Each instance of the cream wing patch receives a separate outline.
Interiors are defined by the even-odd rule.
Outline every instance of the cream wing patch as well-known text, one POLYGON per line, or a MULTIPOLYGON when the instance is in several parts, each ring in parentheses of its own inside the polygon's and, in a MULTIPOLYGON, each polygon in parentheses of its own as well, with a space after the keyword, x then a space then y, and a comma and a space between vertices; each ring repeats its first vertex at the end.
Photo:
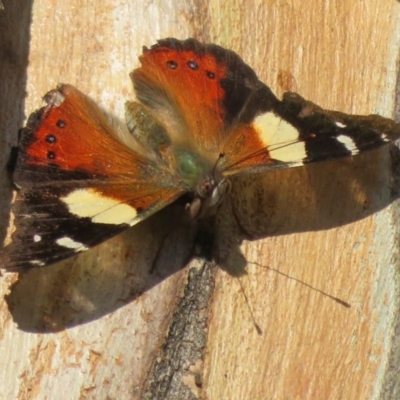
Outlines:
POLYGON ((105 196, 93 189, 77 189, 61 199, 67 206, 69 211, 76 216, 84 218, 91 218, 92 222, 96 223, 117 225, 126 223, 130 225, 137 215, 136 209, 115 199, 105 196))
POLYGON ((307 157, 305 143, 299 140, 299 131, 289 123, 284 120, 272 112, 268 112, 259 116, 254 120, 253 125, 254 129, 258 132, 260 138, 263 143, 268 149, 271 158, 277 160, 284 162, 288 162, 302 164, 302 160, 307 157))

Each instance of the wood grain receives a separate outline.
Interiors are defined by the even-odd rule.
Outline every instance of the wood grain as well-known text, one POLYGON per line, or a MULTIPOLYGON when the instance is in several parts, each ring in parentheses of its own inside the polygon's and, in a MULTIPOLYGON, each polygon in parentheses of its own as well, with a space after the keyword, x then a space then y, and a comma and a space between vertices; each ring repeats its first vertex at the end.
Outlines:
MULTIPOLYGON (((242 211, 243 223, 255 230, 258 238, 231 250, 229 269, 214 268, 198 259, 184 270, 176 271, 188 245, 177 231, 154 274, 148 274, 157 247, 173 221, 174 209, 167 210, 123 234, 74 259, 24 275, 4 274, 1 281, 2 299, 0 311, 0 398, 37 399, 178 399, 357 399, 396 398, 399 394, 398 369, 398 220, 388 148, 354 158, 268 174, 236 183, 234 202, 242 211), (239 278, 231 276, 241 259, 239 249, 247 261, 246 274, 239 278), (351 306, 345 307, 327 295, 335 296, 351 306), (258 334, 253 321, 261 327, 262 335, 258 334)), ((142 45, 152 45, 157 39, 171 36, 183 39, 192 36, 228 47, 238 53, 279 96, 291 85, 303 96, 328 109, 361 114, 376 113, 392 117, 395 111, 400 4, 393 0, 370 3, 360 0, 284 0, 182 1, 161 0, 138 2, 115 1, 87 2, 82 0, 49 2, 41 0, 23 3, 4 0, 4 10, 0 12, 0 104, 1 146, 2 155, 1 232, 4 238, 11 199, 11 186, 4 169, 10 146, 15 144, 25 116, 42 105, 40 97, 60 82, 73 84, 93 98, 116 119, 123 119, 123 102, 134 97, 128 74, 137 65, 142 45)), ((220 225, 221 244, 229 232, 220 225)))

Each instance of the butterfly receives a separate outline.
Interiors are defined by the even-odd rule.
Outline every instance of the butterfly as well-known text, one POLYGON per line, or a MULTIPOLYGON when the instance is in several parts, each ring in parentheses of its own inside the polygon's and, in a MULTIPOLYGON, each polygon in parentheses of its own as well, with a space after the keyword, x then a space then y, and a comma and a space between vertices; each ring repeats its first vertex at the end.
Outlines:
POLYGON ((0 266, 12 272, 49 265, 88 249, 145 219, 184 195, 189 197, 182 210, 186 220, 193 221, 215 214, 229 191, 234 177, 292 167, 339 157, 352 156, 364 151, 377 148, 400 136, 400 126, 393 121, 376 115, 356 116, 325 110, 295 93, 285 93, 282 100, 278 99, 249 66, 234 52, 213 44, 203 44, 194 39, 180 40, 167 38, 148 48, 144 47, 140 66, 130 74, 138 102, 128 102, 126 106, 127 134, 120 135, 93 101, 71 85, 63 84, 45 95, 46 106, 31 115, 25 128, 21 130, 14 178, 17 194, 12 209, 14 231, 10 242, 3 250, 0 257, 0 266))

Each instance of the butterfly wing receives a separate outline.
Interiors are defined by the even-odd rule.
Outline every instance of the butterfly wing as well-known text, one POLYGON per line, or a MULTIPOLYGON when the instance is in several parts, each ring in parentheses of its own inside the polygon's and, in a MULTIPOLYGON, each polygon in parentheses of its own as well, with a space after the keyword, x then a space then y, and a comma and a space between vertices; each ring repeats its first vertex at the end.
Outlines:
POLYGON ((333 158, 354 155, 362 151, 373 149, 400 137, 400 125, 388 119, 378 116, 354 116, 337 112, 324 110, 294 93, 285 93, 283 100, 278 100, 268 87, 258 79, 253 70, 243 62, 237 54, 216 45, 202 44, 193 39, 182 41, 174 39, 165 39, 149 49, 145 49, 141 58, 142 66, 131 74, 138 98, 155 116, 166 129, 172 128, 170 135, 176 142, 188 141, 203 155, 211 154, 219 170, 225 176, 269 171, 274 169, 292 167, 333 158))
POLYGON ((140 59, 142 66, 132 72, 131 76, 138 100, 149 110, 157 121, 169 134, 174 144, 190 147, 205 156, 212 154, 215 160, 219 153, 223 144, 230 135, 229 127, 234 123, 244 106, 260 84, 255 73, 235 53, 212 44, 204 45, 193 39, 182 41, 174 39, 163 39, 149 49, 145 48, 143 54, 140 59))
POLYGON ((400 125, 394 121, 377 115, 364 116, 360 115, 351 115, 335 111, 325 110, 295 93, 285 93, 282 101, 277 102, 273 108, 266 106, 260 106, 258 112, 250 122, 244 124, 240 122, 233 128, 230 140, 226 142, 223 151, 225 156, 221 167, 224 171, 225 176, 267 171, 274 169, 300 166, 310 163, 329 160, 330 159, 355 155, 361 152, 378 148, 390 142, 400 138, 400 125))
POLYGON ((113 130, 100 109, 87 97, 70 85, 62 85, 46 95, 47 106, 32 115, 25 129, 21 133, 18 157, 14 177, 15 184, 19 188, 12 210, 15 231, 10 244, 4 248, 1 257, 1 267, 11 270, 47 265, 71 256, 105 240, 126 228, 137 223, 171 202, 184 192, 179 181, 164 162, 157 162, 131 149, 115 138, 113 130))

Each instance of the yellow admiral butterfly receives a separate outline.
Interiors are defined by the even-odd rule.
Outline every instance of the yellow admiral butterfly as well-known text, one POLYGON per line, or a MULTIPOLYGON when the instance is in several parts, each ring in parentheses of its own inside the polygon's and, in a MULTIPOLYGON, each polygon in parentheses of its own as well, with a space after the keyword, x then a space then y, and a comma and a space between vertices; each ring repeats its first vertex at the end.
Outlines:
POLYGON ((275 169, 293 167, 337 157, 349 156, 378 147, 400 136, 400 126, 392 121, 379 116, 353 116, 338 112, 324 110, 294 93, 286 93, 280 101, 236 53, 212 44, 202 44, 193 39, 184 40, 166 39, 149 48, 144 48, 140 67, 131 74, 138 102, 127 104, 126 111, 129 134, 121 139, 110 125, 100 108, 73 86, 61 85, 44 96, 47 106, 32 114, 20 137, 19 152, 15 168, 14 181, 18 191, 12 210, 15 228, 11 242, 2 251, 0 267, 13 271, 48 265, 84 251, 148 217, 185 194, 191 197, 182 211, 191 222, 215 213, 232 185, 231 178, 239 175, 267 172, 275 169))

